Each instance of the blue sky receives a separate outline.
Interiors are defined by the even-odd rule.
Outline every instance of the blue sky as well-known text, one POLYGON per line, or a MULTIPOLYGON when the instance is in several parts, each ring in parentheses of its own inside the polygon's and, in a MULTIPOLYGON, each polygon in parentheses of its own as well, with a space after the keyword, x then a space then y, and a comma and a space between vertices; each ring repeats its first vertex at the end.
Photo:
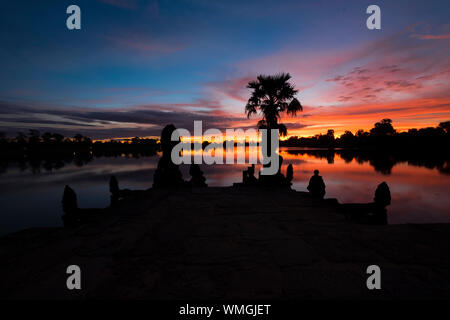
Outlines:
MULTIPOLYGON (((379 98, 378 105, 393 101, 421 103, 418 99, 439 99, 436 117, 408 118, 408 113, 398 115, 397 120, 405 125, 426 125, 448 117, 447 94, 449 87, 449 66, 450 3, 446 1, 286 1, 211 1, 207 0, 171 1, 152 0, 28 1, 19 0, 0 3, 0 131, 11 133, 36 128, 43 132, 51 129, 69 134, 80 132, 96 137, 157 134, 164 120, 187 126, 181 119, 197 119, 207 121, 206 126, 216 126, 220 123, 235 126, 250 126, 251 122, 245 122, 244 107, 249 94, 244 84, 261 73, 291 72, 294 82, 300 90, 299 97, 305 107, 305 113, 313 116, 290 121, 297 134, 309 127, 321 130, 335 124, 338 130, 353 129, 343 120, 331 121, 334 107, 335 119, 343 119, 346 108, 367 107, 368 103, 355 92, 338 91, 339 84, 329 80, 360 67, 381 68, 396 65, 404 72, 392 79, 391 94, 379 98), (366 9, 369 4, 379 4, 382 14, 382 30, 369 30, 365 27, 366 9), (69 31, 66 27, 66 9, 71 3, 81 7, 82 30, 69 31), (425 90, 436 83, 401 83, 412 76, 416 79, 433 75, 438 79, 439 90, 425 90), (144 121, 136 121, 136 114, 153 114, 144 121), (419 69, 418 62, 439 61, 419 69), (328 108, 321 119, 320 107, 328 108), (412 94, 414 86, 424 91, 412 94)), ((380 119, 359 117, 360 126, 364 127, 380 119)), ((384 75, 374 71, 371 80, 379 81, 384 75)))

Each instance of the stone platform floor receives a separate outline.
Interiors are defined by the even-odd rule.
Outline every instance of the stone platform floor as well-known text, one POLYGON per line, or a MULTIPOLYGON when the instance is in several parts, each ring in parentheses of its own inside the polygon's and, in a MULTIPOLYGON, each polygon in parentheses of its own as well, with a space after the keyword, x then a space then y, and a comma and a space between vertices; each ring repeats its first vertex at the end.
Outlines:
POLYGON ((184 190, 151 190, 137 198, 119 201, 116 214, 104 213, 95 222, 75 228, 49 228, 29 229, 0 238, 0 298, 75 299, 79 298, 160 299, 300 299, 345 298, 360 299, 450 298, 450 224, 404 225, 373 226, 356 224, 337 213, 336 205, 312 199, 305 193, 283 190, 264 190, 245 187, 184 190), (66 289, 66 268, 73 264, 81 267, 82 290, 71 290, 66 289), (381 290, 368 290, 366 268, 374 264, 381 268, 381 290))

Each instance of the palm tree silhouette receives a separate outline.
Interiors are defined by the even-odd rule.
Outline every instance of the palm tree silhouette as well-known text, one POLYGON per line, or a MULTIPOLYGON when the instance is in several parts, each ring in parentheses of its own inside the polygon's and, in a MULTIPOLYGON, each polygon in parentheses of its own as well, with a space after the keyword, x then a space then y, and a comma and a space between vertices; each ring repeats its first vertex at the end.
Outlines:
MULTIPOLYGON (((261 113, 263 118, 259 121, 257 125, 259 129, 278 129, 281 136, 287 136, 287 129, 285 125, 278 122, 282 113, 286 112, 289 115, 295 116, 297 112, 303 110, 301 103, 294 97, 298 90, 288 81, 292 78, 289 73, 281 73, 273 76, 259 75, 256 81, 250 81, 246 87, 253 90, 245 108, 248 118, 253 114, 261 113)), ((270 147, 270 134, 268 134, 268 144, 270 147)), ((270 148, 268 148, 268 155, 272 154, 270 148)))

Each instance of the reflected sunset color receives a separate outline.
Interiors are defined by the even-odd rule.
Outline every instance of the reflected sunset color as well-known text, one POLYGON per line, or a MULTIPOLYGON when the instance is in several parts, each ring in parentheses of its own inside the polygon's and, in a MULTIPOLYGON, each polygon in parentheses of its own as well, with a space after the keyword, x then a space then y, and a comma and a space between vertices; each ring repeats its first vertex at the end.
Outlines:
POLYGON ((326 159, 320 159, 312 155, 290 155, 285 151, 280 154, 285 158, 285 162, 293 164, 295 173, 293 187, 297 191, 307 191, 306 186, 314 169, 318 169, 323 177, 327 187, 326 197, 335 197, 342 203, 360 202, 365 203, 373 201, 374 192, 379 183, 386 181, 390 188, 393 203, 388 207, 389 219, 389 224, 408 223, 450 222, 450 200, 447 195, 450 188, 450 176, 441 173, 436 169, 432 169, 410 165, 406 163, 398 163, 392 169, 391 174, 387 175, 377 171, 369 162, 359 163, 354 159, 348 163, 338 154, 334 155, 333 163, 329 163, 326 159))
MULTIPOLYGON (((337 151, 332 153, 324 151, 286 148, 281 148, 280 153, 284 157, 282 170, 285 174, 287 165, 292 164, 294 168, 293 188, 298 191, 305 191, 310 177, 315 169, 319 170, 326 184, 326 198, 338 198, 341 203, 362 202, 372 202, 376 186, 383 181, 387 182, 391 191, 392 203, 388 208, 389 224, 450 222, 450 199, 447 194, 450 187, 450 177, 447 172, 448 162, 435 166, 428 164, 421 166, 406 162, 389 163, 387 168, 370 158, 366 160, 350 159, 337 151)), ((147 157, 136 157, 124 154, 120 157, 100 157, 82 163, 70 162, 58 169, 45 169, 45 162, 39 165, 21 164, 9 164, 0 175, 0 207, 4 208, 1 218, 1 234, 35 226, 61 226, 61 197, 64 186, 69 183, 77 192, 80 207, 106 207, 109 203, 109 193, 108 180, 112 174, 116 175, 122 188, 145 189, 151 187, 159 156, 147 157)), ((242 172, 249 164, 238 164, 208 165, 202 164, 201 169, 205 172, 206 181, 209 186, 231 186, 234 182, 242 182, 242 172)), ((189 165, 181 165, 181 170, 185 179, 189 177, 189 165)), ((247 160, 250 152, 248 146, 245 151, 247 160)), ((256 165, 256 173, 260 170, 260 165, 256 165)))

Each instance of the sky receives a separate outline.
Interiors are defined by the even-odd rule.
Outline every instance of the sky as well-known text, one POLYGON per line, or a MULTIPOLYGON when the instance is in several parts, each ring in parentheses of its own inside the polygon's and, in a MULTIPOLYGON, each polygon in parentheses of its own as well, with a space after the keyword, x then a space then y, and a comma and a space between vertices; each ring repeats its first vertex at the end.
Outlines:
POLYGON ((244 109, 251 92, 245 86, 260 74, 290 73, 304 110, 295 117, 282 117, 290 135, 308 136, 334 129, 338 135, 347 130, 370 129, 374 123, 389 117, 397 130, 435 126, 440 122, 450 120, 450 1, 432 1, 289 1, 137 0, 53 0, 29 1, 1 1, 0 11, 0 130, 11 136, 33 129, 60 133, 69 136, 80 133, 96 139, 141 136, 157 136, 164 125, 172 123, 179 128, 193 129, 193 120, 203 120, 203 128, 254 128, 260 116, 247 119, 244 109), (81 8, 81 30, 68 30, 66 26, 66 8, 74 3, 81 8), (366 8, 373 3, 381 8, 381 30, 369 30, 366 26, 366 8))

